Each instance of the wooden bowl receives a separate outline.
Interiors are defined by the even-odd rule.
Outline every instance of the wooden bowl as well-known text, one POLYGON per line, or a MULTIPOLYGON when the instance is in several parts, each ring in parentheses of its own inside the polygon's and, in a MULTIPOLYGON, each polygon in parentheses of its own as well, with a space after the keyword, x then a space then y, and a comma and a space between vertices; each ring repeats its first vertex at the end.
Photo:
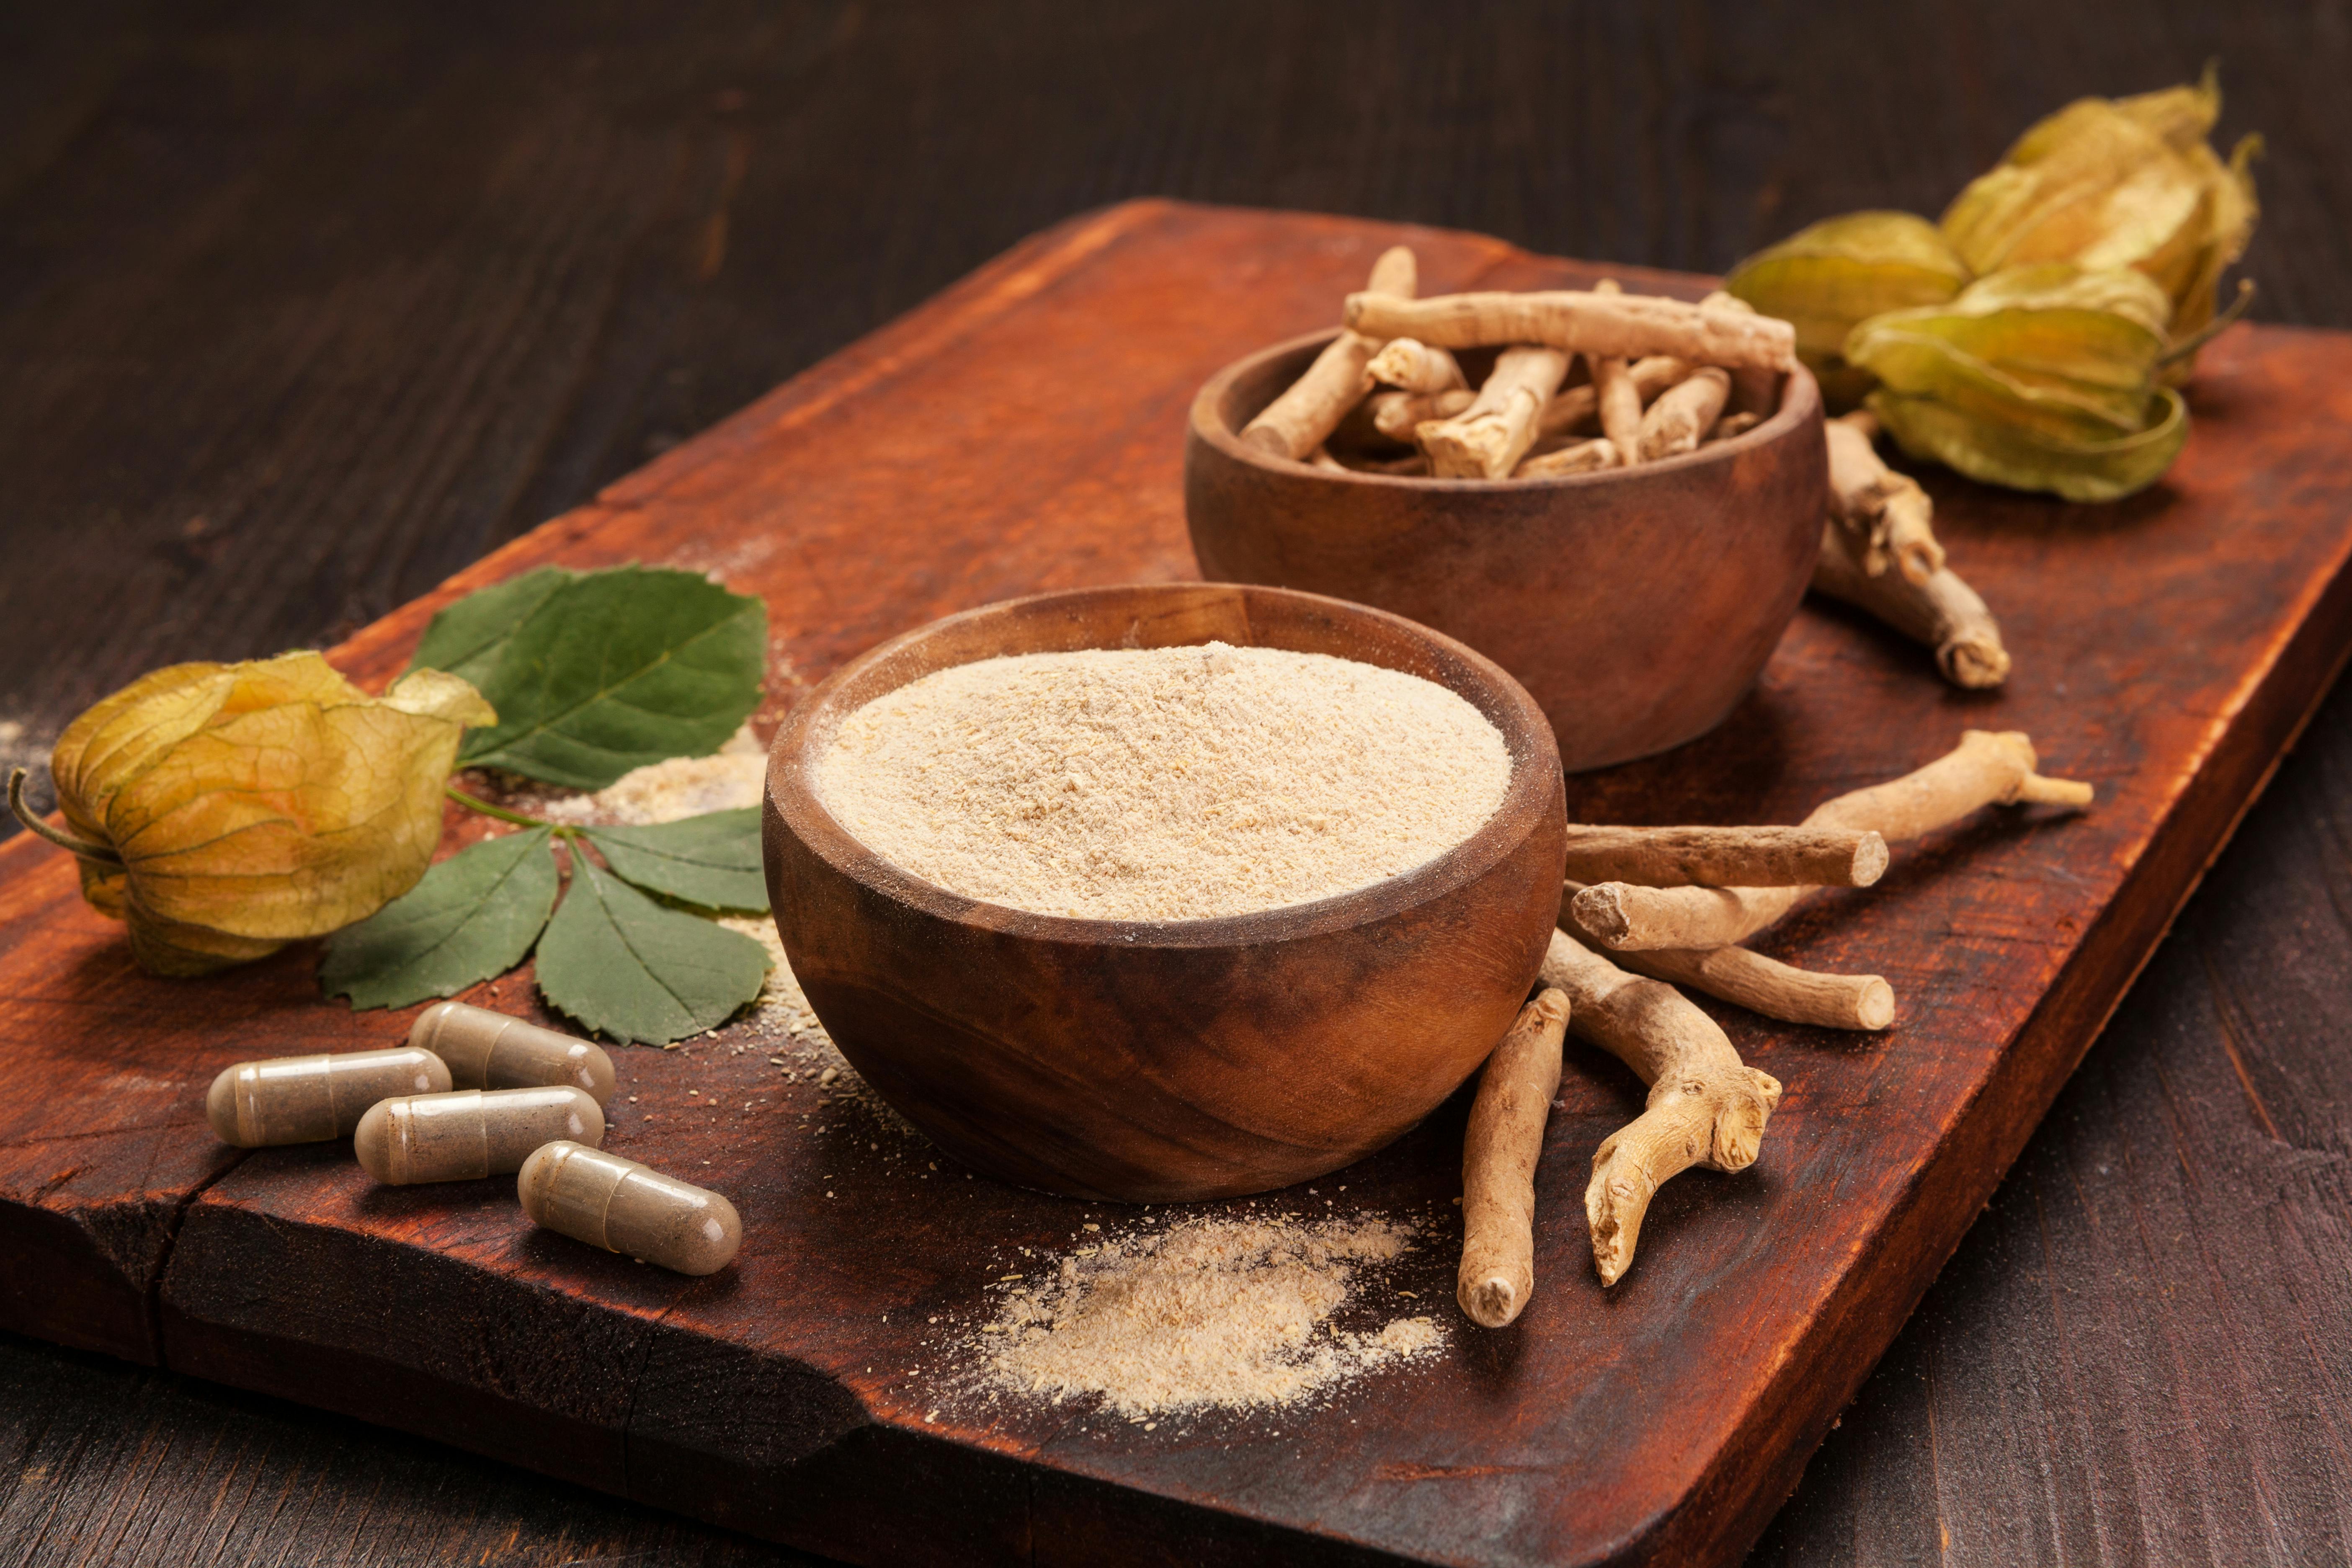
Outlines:
POLYGON ((1171 584, 1078 590, 1024 598, 954 616, 896 638, 851 661, 792 710, 775 740, 766 781, 764 856, 778 927, 795 974, 837 1046, 873 1088, 947 1152, 976 1169, 1013 1183, 1093 1198, 1158 1202, 1249 1194, 1312 1178, 1353 1162, 1409 1130, 1467 1078, 1505 1031, 1532 984, 1556 915, 1565 856, 1565 795, 1553 738, 1534 701, 1503 670, 1468 648, 1393 615, 1307 594, 1255 587, 1171 584), (1366 889, 1256 914, 1168 922, 1071 919, 1032 913, 960 897, 899 868, 855 839, 818 803, 814 767, 848 713, 929 672, 1003 654, 1197 645, 1213 640, 1335 655, 1420 675, 1458 692, 1501 729, 1515 764, 1502 805, 1471 838, 1431 862, 1366 889))
POLYGON ((1242 444, 1235 433, 1300 374, 1331 335, 1328 331, 1272 347, 1231 364, 1204 384, 1192 405, 1185 459, 1186 517, 1202 573, 1213 580, 1291 586, 1387 608, 1470 644, 1519 679, 1549 716, 1568 771, 1591 770, 1692 741, 1722 721, 1753 682, 1792 616, 1812 572, 1823 524, 1827 476, 1819 389, 1802 369, 1786 377, 1778 412, 1745 435, 1634 468, 1548 479, 1473 481, 1336 473, 1271 457, 1242 444))

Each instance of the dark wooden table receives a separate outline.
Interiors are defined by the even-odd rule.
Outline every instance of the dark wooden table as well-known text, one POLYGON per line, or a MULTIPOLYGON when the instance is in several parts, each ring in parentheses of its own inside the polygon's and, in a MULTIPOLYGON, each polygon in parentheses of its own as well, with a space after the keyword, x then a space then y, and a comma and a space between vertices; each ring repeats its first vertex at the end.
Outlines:
MULTIPOLYGON (((10 7, 0 19, 0 763, 37 761, 73 712, 148 668, 176 658, 245 657, 338 638, 1061 216, 1133 193, 1322 208, 1477 227, 1543 251, 1710 269, 1814 216, 1869 205, 1934 210, 2032 117, 2076 94, 2162 86, 2224 58, 2227 134, 2266 132, 2265 218, 2252 266, 2268 320, 2351 326, 2350 21, 2339 7, 1783 5, 1751 4, 1625 6, 608 5, 10 7)), ((2352 1554, 2352 1225, 2347 1219, 2352 1133, 2352 696, 2328 703, 1754 1556, 1757 1563, 2338 1563, 2352 1554)), ((794 1554, 347 1421, 32 1342, 0 1337, 0 1563, 773 1563, 794 1554)))

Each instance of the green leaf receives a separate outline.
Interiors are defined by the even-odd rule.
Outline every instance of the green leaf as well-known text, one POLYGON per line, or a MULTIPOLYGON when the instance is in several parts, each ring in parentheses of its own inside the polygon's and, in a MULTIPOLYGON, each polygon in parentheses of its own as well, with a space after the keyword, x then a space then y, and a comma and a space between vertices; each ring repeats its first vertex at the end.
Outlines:
POLYGON ((653 826, 590 827, 581 830, 604 856, 614 874, 641 888, 709 909, 765 910, 769 905, 761 846, 760 807, 745 807, 705 814, 653 826))
POLYGON ((550 1005, 590 1029, 624 1042, 666 1044, 714 1027, 758 995, 771 963, 760 942, 700 918, 662 907, 582 855, 574 855, 572 889, 540 943, 537 970, 539 988, 550 1005))
POLYGON ((410 669, 433 668, 461 676, 479 689, 486 683, 513 634, 549 596, 576 574, 556 567, 544 567, 471 594, 437 612, 411 658, 410 669))
POLYGON ((761 600, 733 594, 693 573, 627 567, 578 576, 557 585, 515 629, 480 688, 502 721, 495 727, 467 731, 458 758, 463 764, 499 767, 570 787, 599 790, 635 768, 674 757, 710 753, 732 735, 757 705, 765 657, 766 616, 761 600))
POLYGON ((472 984, 504 973, 520 963, 548 922, 558 891, 557 870, 548 847, 551 830, 542 827, 485 840, 429 868, 415 888, 365 920, 337 931, 328 939, 319 977, 326 995, 348 994, 355 1009, 401 1006, 430 997, 448 996, 472 984))

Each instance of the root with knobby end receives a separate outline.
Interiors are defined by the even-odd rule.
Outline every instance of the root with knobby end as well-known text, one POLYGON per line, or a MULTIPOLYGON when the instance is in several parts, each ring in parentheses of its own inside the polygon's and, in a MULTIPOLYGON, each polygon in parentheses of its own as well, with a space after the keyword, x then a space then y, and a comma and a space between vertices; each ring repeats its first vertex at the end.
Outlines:
POLYGON ((2011 667, 1999 626, 1982 598, 1948 565, 1940 566, 1924 580, 1916 582, 1901 572, 1886 571, 1874 576, 1863 568, 1855 535, 1833 520, 1825 524, 1822 543, 1811 584, 1814 590, 1862 608, 1899 633, 1933 649, 1937 667, 1948 680, 1966 689, 1996 688, 2005 680, 2011 667))
POLYGON ((1428 395, 1468 387, 1467 379, 1451 353, 1443 349, 1430 347, 1409 338, 1399 338, 1387 342, 1371 360, 1367 368, 1374 382, 1413 394, 1428 395))
POLYGON ((1708 444, 1729 439, 1748 432, 1762 422, 1762 416, 1747 410, 1726 415, 1717 421, 1702 444, 1708 444))
POLYGON ((1539 342, 1574 353, 1632 360, 1653 354, 1672 355, 1699 364, 1785 370, 1796 365, 1794 329, 1786 321, 1720 307, 1704 307, 1662 297, 1582 291, 1476 292, 1415 300, 1366 290, 1348 297, 1344 321, 1353 331, 1382 341, 1403 336, 1446 349, 1539 342))
POLYGON ((1533 1179, 1541 1151, 1545 1125, 1561 1075, 1563 1034, 1572 1008, 1565 993, 1548 988, 1526 1006, 1486 1064, 1465 1131, 1463 1166, 1465 1237, 1457 1282, 1457 1300, 1465 1313, 1486 1328, 1505 1328, 1519 1315, 1533 1293, 1533 1179))
MULTIPOLYGON (((1992 805, 2040 804, 2086 806, 2094 797, 2090 784, 2037 774, 2035 752, 2025 733, 1971 731, 1950 753, 1903 777, 1833 798, 1808 816, 1803 826, 1876 831, 1889 843, 1917 837, 1992 805)), ((1569 900, 1573 924, 1604 947, 1615 950, 1715 948, 1739 942, 1783 917, 1811 889, 1803 887, 1646 888, 1609 881, 1584 889, 1569 900)))
POLYGON ((1416 428, 1424 422, 1450 418, 1467 409, 1475 399, 1475 394, 1465 387, 1424 395, 1398 391, 1377 393, 1367 400, 1372 426, 1381 436, 1397 443, 1412 444, 1416 428))
MULTIPOLYGON (((1343 418, 1372 388, 1367 367, 1384 340, 1344 330, 1320 353, 1302 376, 1244 426, 1240 437, 1245 444, 1273 455, 1302 461, 1327 440, 1343 418)), ((1412 295, 1417 288, 1417 263, 1412 249, 1399 245, 1383 253, 1373 265, 1366 293, 1350 299, 1412 295)))
POLYGON ((1568 356, 1558 349, 1538 346, 1506 348, 1470 406, 1453 418, 1423 424, 1416 429, 1416 441, 1429 458, 1433 474, 1441 478, 1500 479, 1509 475, 1535 441, 1538 416, 1567 372, 1568 356))
POLYGON ((1681 826, 1643 827, 1573 825, 1568 830, 1567 878, 1582 883, 1615 881, 1651 887, 1822 886, 1870 886, 1884 873, 1889 859, 1885 839, 1874 831, 1813 826, 1681 826))
POLYGON ((1945 564, 1946 555, 1932 529, 1932 500, 1914 479, 1888 468, 1879 458, 1874 445, 1878 429, 1876 419, 1866 411, 1856 411, 1824 422, 1829 458, 1830 510, 1832 521, 1849 536, 1851 560, 1866 577, 1876 579, 1894 568, 1913 585, 1925 585, 1945 564))
MULTIPOLYGON (((1736 416, 1744 415, 1759 421, 1776 410, 1779 400, 1780 374, 1769 369, 1748 367, 1732 370, 1729 404, 1736 416)), ((1714 308, 1755 314, 1754 307, 1747 301, 1718 289, 1704 297, 1699 303, 1702 308, 1714 308)))
POLYGON ((1891 985, 1882 976, 1832 974, 1796 968, 1738 945, 1702 950, 1659 950, 1622 952, 1613 955, 1622 967, 1648 977, 1690 987, 1780 1021, 1848 1031, 1874 1032, 1892 1026, 1896 1001, 1891 985))
POLYGON ((1604 1140, 1596 1152, 1585 1204, 1596 1268, 1605 1287, 1618 1282, 1631 1264, 1649 1203, 1662 1184, 1694 1165, 1734 1173, 1753 1164, 1769 1119, 1780 1102, 1782 1085, 1769 1075, 1745 1066, 1719 1026, 1669 984, 1628 973, 1562 931, 1555 931, 1542 966, 1541 981, 1568 994, 1571 1032, 1619 1058, 1650 1087, 1643 1114, 1604 1140))
POLYGON ((1729 373, 1715 367, 1701 367, 1651 405, 1643 415, 1639 426, 1638 442, 1642 460, 1648 461, 1695 451, 1719 417, 1729 394, 1729 373))

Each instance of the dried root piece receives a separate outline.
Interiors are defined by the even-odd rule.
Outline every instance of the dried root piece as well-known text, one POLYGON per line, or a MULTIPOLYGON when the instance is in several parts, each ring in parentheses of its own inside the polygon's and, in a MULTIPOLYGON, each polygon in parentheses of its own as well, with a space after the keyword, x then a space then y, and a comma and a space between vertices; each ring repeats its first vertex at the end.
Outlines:
POLYGON ((1379 435, 1393 441, 1411 444, 1419 424, 1450 418, 1470 407, 1476 395, 1465 387, 1426 395, 1398 391, 1377 393, 1367 400, 1372 426, 1379 435))
POLYGON ((1309 455, 1307 459, 1309 466, 1328 471, 1345 473, 1350 471, 1348 467, 1340 462, 1324 446, 1318 446, 1309 455))
POLYGON ((1367 370, 1375 382, 1407 392, 1425 395, 1468 387, 1467 380, 1453 355, 1444 349, 1432 348, 1408 337, 1390 341, 1370 361, 1367 370))
POLYGON ((1867 576, 1879 577, 1894 564, 1911 584, 1924 585, 1945 563, 1945 553, 1932 531, 1932 501, 1916 479, 1889 468, 1877 456, 1874 443, 1879 426, 1867 411, 1857 411, 1825 422, 1830 463, 1831 515, 1852 536, 1853 559, 1867 576))
POLYGON ((1637 442, 1643 461, 1695 451, 1721 413, 1729 394, 1730 379, 1728 373, 1714 366, 1697 369, 1651 405, 1642 417, 1637 442))
POLYGON ((1875 831, 1812 826, 1682 826, 1644 828, 1576 825, 1570 827, 1566 876, 1580 883, 1612 881, 1652 887, 1833 886, 1868 887, 1876 881, 1889 864, 1885 840, 1875 831))
MULTIPOLYGON (((1809 815, 1804 826, 1874 830, 1890 843, 1921 837, 1988 805, 2035 803, 2084 806, 2094 795, 2088 784, 2043 777, 2035 773, 2036 754, 2026 734, 1970 730, 1950 753, 1901 778, 1835 797, 1809 815)), ((1722 947, 1741 942, 1781 918, 1811 889, 1802 887, 1649 888, 1611 881, 1584 889, 1569 900, 1574 924, 1606 947, 1619 951, 1722 947)))
POLYGON ((1794 330, 1786 322, 1719 306, 1705 307, 1658 297, 1579 291, 1465 293, 1418 300, 1369 290, 1348 297, 1345 321, 1351 330, 1383 341, 1406 336, 1447 349, 1532 342, 1599 356, 1631 360, 1652 354, 1671 354, 1696 363, 1781 370, 1794 366, 1794 330))
POLYGON ((1585 1202, 1596 1267, 1604 1286, 1615 1284, 1630 1267, 1649 1203, 1662 1184, 1695 1164, 1734 1173, 1754 1163, 1768 1120, 1780 1102, 1782 1086, 1769 1075, 1745 1066, 1718 1026, 1668 984, 1627 973, 1562 931, 1555 931, 1541 971, 1542 983, 1567 993, 1574 1034, 1619 1058, 1650 1087, 1643 1114, 1606 1139, 1596 1152, 1585 1202))
POLYGON ((1840 1030, 1877 1031, 1892 1026, 1896 1002, 1892 987, 1882 976, 1830 974, 1796 968, 1736 945, 1703 950, 1657 950, 1618 952, 1614 959, 1633 973, 1693 988, 1778 1020, 1840 1030))
MULTIPOLYGON (((1243 428, 1241 440, 1261 451, 1293 459, 1304 459, 1327 440, 1345 416, 1372 388, 1367 367, 1381 345, 1381 340, 1344 330, 1318 356, 1307 372, 1243 428)), ((1411 248, 1400 246, 1384 252, 1373 266, 1366 293, 1349 299, 1411 296, 1417 289, 1417 263, 1411 248)))
POLYGON ((1419 445, 1429 458, 1433 473, 1439 478, 1501 479, 1509 475, 1535 441, 1538 416, 1567 372, 1568 355, 1559 349, 1520 345, 1504 350, 1471 406, 1453 418, 1422 425, 1415 433, 1419 445))
POLYGON ((1456 1297, 1465 1313, 1486 1328, 1504 1328, 1517 1317, 1533 1293, 1533 1181, 1547 1119, 1561 1077, 1563 1036, 1572 1008, 1565 992, 1547 988, 1528 1005, 1486 1063, 1465 1133, 1463 1173, 1465 1236, 1456 1297))
POLYGON ((1718 420, 1703 443, 1707 444, 1728 439, 1746 433, 1762 422, 1763 416, 1752 412, 1742 411, 1726 415, 1718 420))
MULTIPOLYGON (((1779 402, 1779 374, 1769 369, 1742 368, 1732 372, 1729 404, 1734 412, 1749 415, 1759 420, 1774 411, 1779 402)), ((1753 305, 1721 289, 1706 295, 1700 301, 1701 309, 1717 309, 1755 313, 1753 305)))
POLYGON ((1512 477, 1518 478, 1553 477, 1601 470, 1622 466, 1624 458, 1615 444, 1604 438, 1586 441, 1524 459, 1512 477))
MULTIPOLYGON (((1629 466, 1640 461, 1640 438, 1643 400, 1631 375, 1631 363, 1626 357, 1587 353, 1590 384, 1594 390, 1597 417, 1604 437, 1617 448, 1621 465, 1629 466)), ((1622 292, 1615 279, 1603 279, 1595 285, 1594 294, 1616 297, 1622 292)))
POLYGON ((1999 626, 1982 598, 1949 566, 1940 566, 1922 581, 1913 581, 1905 573, 1887 571, 1873 576, 1857 557, 1857 536, 1833 520, 1825 525, 1821 552, 1811 584, 1816 591, 1858 606, 1905 636, 1933 648, 1939 671, 1953 684, 1972 690, 1998 687, 2012 668, 1999 626))

